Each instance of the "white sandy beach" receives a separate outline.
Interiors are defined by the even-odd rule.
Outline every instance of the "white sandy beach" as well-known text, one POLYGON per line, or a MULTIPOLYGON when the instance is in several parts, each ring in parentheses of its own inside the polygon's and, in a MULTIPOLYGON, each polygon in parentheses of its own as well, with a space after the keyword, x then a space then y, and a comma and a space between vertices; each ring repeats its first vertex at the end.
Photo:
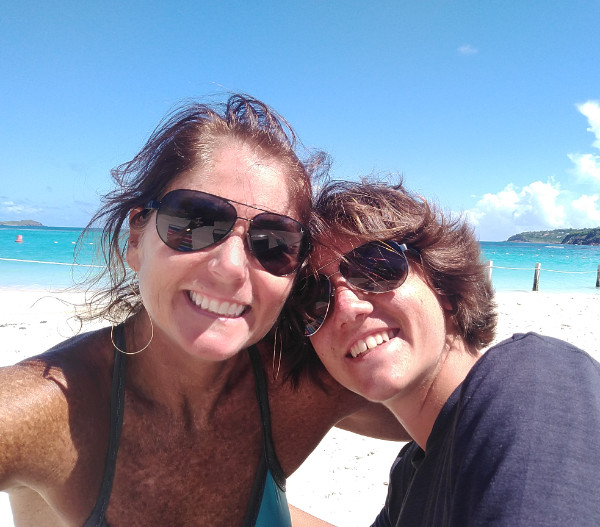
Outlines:
MULTIPOLYGON (((307 461, 288 481, 288 498, 291 503, 336 525, 347 527, 369 526, 384 501, 389 468, 402 444, 370 439, 339 430, 332 430, 307 461)), ((529 292, 501 292, 497 294, 499 309, 498 342, 516 332, 533 331, 561 338, 578 346, 600 360, 600 348, 597 325, 600 318, 600 290, 592 294, 529 292)), ((11 364, 42 351, 79 331, 78 324, 66 322, 73 310, 67 302, 80 300, 83 296, 73 293, 54 293, 9 289, 0 289, 0 340, 3 344, 0 353, 0 366, 11 364)), ((0 493, 0 527, 12 527, 13 523, 6 493, 0 493)), ((84 329, 92 329, 99 326, 95 324, 84 329)))

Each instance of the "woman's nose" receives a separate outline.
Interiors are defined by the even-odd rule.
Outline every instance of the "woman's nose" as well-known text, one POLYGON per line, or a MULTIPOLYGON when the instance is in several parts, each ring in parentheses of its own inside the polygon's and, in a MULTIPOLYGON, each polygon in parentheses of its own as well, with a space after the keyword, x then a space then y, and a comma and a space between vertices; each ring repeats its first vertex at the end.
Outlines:
POLYGON ((239 281, 243 280, 247 277, 248 269, 248 252, 245 246, 245 234, 243 229, 235 228, 225 239, 209 250, 211 253, 208 267, 210 272, 224 280, 231 281, 239 281))

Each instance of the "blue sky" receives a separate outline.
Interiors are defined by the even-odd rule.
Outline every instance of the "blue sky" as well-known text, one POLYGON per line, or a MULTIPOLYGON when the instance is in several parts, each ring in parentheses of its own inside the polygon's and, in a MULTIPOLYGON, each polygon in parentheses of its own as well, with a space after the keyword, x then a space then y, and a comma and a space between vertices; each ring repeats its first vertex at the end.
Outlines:
POLYGON ((0 220, 33 219, 52 226, 84 226, 99 204, 99 196, 111 189, 110 169, 132 157, 165 114, 184 99, 197 99, 237 91, 249 93, 272 105, 290 121, 306 146, 327 150, 333 156, 333 177, 352 180, 363 174, 403 173, 408 187, 452 211, 470 216, 481 240, 501 240, 522 230, 600 226, 600 0, 538 1, 452 1, 330 0, 117 2, 5 0, 0 21, 0 220))

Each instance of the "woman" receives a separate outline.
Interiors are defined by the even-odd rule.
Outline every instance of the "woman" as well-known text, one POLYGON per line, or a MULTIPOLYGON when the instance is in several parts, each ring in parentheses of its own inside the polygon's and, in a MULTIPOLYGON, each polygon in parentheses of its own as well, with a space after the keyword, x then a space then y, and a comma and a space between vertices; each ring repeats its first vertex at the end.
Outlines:
POLYGON ((331 426, 345 419, 363 430, 374 429, 356 413, 367 408, 363 400, 329 381, 328 392, 306 381, 295 390, 280 381, 288 375, 288 362, 272 347, 254 347, 274 324, 310 246, 306 225, 311 207, 310 175, 320 164, 299 161, 292 131, 284 120, 258 100, 234 95, 222 108, 193 104, 175 113, 156 130, 139 154, 113 174, 118 185, 89 226, 104 222, 103 241, 110 287, 96 299, 97 314, 115 322, 115 326, 75 337, 41 355, 0 371, 0 489, 10 492, 16 525, 65 526, 150 526, 290 525, 284 492, 285 480, 304 460, 331 426))
MULTIPOLYGON (((392 468, 388 496, 374 526, 565 526, 597 526, 600 518, 598 491, 600 452, 595 445, 600 433, 600 365, 584 352, 562 341, 531 333, 517 335, 481 354, 494 336, 496 318, 492 290, 480 261, 479 246, 465 221, 448 219, 438 210, 408 192, 401 184, 393 187, 366 182, 330 184, 323 189, 316 203, 315 239, 316 249, 311 258, 316 273, 301 281, 296 302, 305 303, 305 330, 320 360, 336 380, 354 392, 389 408, 414 440, 403 448, 392 468)), ((306 345, 302 351, 305 362, 312 350, 306 345)))

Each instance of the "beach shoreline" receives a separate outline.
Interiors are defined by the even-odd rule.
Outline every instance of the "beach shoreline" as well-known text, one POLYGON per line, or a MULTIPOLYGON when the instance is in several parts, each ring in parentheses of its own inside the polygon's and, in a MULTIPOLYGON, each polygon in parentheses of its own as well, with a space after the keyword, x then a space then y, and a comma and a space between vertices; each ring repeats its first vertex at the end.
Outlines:
MULTIPOLYGON (((324 439, 299 470, 288 479, 288 502, 332 523, 348 527, 370 525, 385 500, 389 468, 402 445, 398 443, 367 438, 334 428, 324 439)), ((76 334, 108 325, 104 322, 93 322, 81 326, 73 317, 75 306, 82 304, 86 294, 75 291, 55 291, 0 287, 3 302, 0 303, 0 340, 3 344, 0 354, 0 366, 9 365, 41 352, 76 334)), ((533 331, 565 340, 585 350, 600 361, 600 345, 594 333, 600 311, 600 290, 592 293, 501 291, 496 294, 498 305, 498 331, 495 343, 518 333, 533 331)), ((0 492, 0 527, 13 526, 7 495, 0 492)))

